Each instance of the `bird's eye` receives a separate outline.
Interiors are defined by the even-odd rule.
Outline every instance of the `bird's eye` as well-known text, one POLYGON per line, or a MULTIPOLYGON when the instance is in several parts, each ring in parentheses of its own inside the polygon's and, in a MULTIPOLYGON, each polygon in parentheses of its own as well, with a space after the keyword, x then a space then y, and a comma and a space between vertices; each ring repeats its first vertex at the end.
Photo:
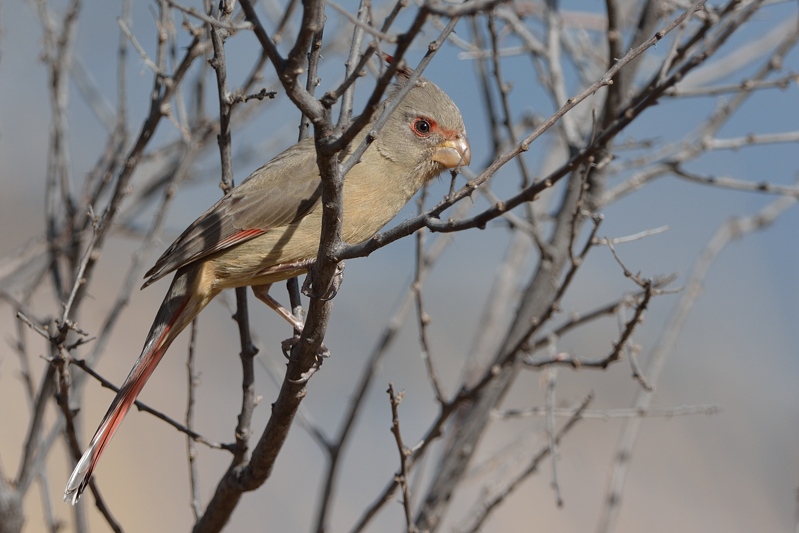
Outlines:
POLYGON ((412 127, 413 131, 418 135, 424 137, 428 136, 430 133, 432 128, 430 122, 426 119, 422 118, 418 118, 413 122, 412 127))

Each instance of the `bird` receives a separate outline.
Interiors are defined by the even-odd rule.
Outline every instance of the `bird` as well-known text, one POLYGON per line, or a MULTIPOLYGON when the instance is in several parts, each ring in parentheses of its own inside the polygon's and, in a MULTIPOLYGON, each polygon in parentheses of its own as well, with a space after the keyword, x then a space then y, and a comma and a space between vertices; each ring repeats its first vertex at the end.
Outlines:
MULTIPOLYGON (((71 475, 65 488, 64 500, 75 505, 88 484, 102 454, 140 392, 173 341, 213 298, 225 289, 251 286, 255 295, 300 330, 303 325, 268 294, 270 284, 306 273, 316 258, 320 241, 322 216, 321 181, 313 139, 305 139, 292 146, 255 171, 245 180, 231 190, 190 225, 163 254, 146 274, 144 288, 174 271, 174 278, 158 311, 140 354, 71 475)), ((471 151, 461 113, 450 97, 440 87, 420 76, 395 109, 361 157, 343 179, 342 239, 349 244, 359 244, 369 239, 394 217, 422 186, 447 169, 454 169, 470 164, 471 151)), ((372 116, 376 118, 410 80, 411 68, 403 67, 397 69, 394 87, 372 116)), ((354 138, 350 146, 358 146, 372 131, 374 119, 354 138)))

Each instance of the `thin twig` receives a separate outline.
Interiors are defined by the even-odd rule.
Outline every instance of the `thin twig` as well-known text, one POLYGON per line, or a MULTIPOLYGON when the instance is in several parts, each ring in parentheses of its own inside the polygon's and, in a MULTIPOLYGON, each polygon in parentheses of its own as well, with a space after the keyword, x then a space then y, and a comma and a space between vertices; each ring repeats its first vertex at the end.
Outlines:
POLYGON ((401 434, 398 410, 399 405, 405 393, 395 394, 393 384, 389 383, 387 391, 390 401, 392 420, 391 431, 395 438, 400 458, 400 467, 399 472, 395 474, 395 478, 399 484, 403 496, 402 501, 406 524, 406 529, 408 533, 417 533, 418 531, 413 523, 411 496, 408 480, 408 457, 411 452, 405 446, 401 434))
MULTIPOLYGON (((685 405, 672 408, 651 408, 647 409, 625 408, 598 410, 583 410, 581 417, 587 419, 608 420, 622 418, 651 417, 662 417, 667 418, 679 416, 700 415, 713 415, 721 412, 722 406, 713 404, 705 405, 685 405)), ((578 408, 559 408, 551 409, 547 406, 534 407, 496 411, 492 415, 499 419, 509 419, 536 416, 547 416, 551 413, 556 417, 572 417, 578 408)))
MULTIPOLYGON (((199 384, 199 376, 195 371, 194 360, 197 335, 197 318, 191 322, 191 332, 188 349, 188 353, 186 365, 187 369, 187 404, 185 420, 185 426, 190 431, 194 431, 194 418, 195 398, 196 388, 199 384)), ((195 443, 193 439, 187 437, 186 441, 189 472, 190 494, 190 506, 194 515, 195 523, 199 518, 201 511, 199 489, 198 473, 196 460, 197 454, 195 443)))
MULTIPOLYGON (((191 430, 184 425, 161 412, 154 409, 137 399, 134 403, 138 410, 148 413, 165 422, 186 435, 194 441, 205 445, 213 449, 217 449, 226 450, 232 452, 236 449, 234 444, 227 444, 210 441, 201 435, 191 430)), ((97 381, 105 388, 107 388, 115 392, 119 392, 119 388, 89 367, 84 360, 72 358, 68 364, 79 367, 97 381)))
POLYGON ((326 0, 326 4, 333 8, 337 12, 346 18, 349 22, 378 39, 390 43, 397 43, 398 37, 394 35, 390 35, 378 30, 367 23, 355 17, 351 14, 343 7, 333 0, 326 0))
POLYGON ((586 359, 573 356, 564 351, 543 359, 526 358, 524 362, 525 366, 534 369, 555 365, 563 365, 575 368, 590 368, 603 370, 620 359, 622 350, 625 346, 636 327, 642 322, 643 315, 654 293, 653 289, 654 281, 645 279, 644 284, 643 296, 636 305, 634 315, 626 324, 618 340, 613 342, 613 347, 609 354, 598 359, 586 359))
POLYGON ((153 61, 149 57, 147 53, 138 41, 129 28, 126 21, 118 17, 117 21, 120 28, 127 37, 147 67, 151 69, 156 76, 163 76, 165 75, 153 61))
MULTIPOLYGON (((416 306, 416 310, 419 333, 419 340, 422 353, 421 354, 426 366, 429 379, 433 388, 438 403, 445 403, 445 396, 437 376, 432 359, 432 353, 428 331, 431 318, 425 309, 422 291, 421 278, 425 269, 424 260, 425 230, 420 230, 416 235, 416 259, 414 280, 412 284, 416 306)), ((425 184, 418 199, 419 212, 423 211, 428 188, 425 184)))
POLYGON ((695 97, 714 96, 732 93, 749 92, 760 90, 776 88, 783 90, 787 89, 797 78, 797 73, 791 72, 774 80, 759 80, 745 79, 738 83, 707 87, 685 88, 678 86, 666 92, 664 96, 675 97, 695 97))
POLYGON ((767 181, 755 182, 750 182, 734 178, 730 176, 723 176, 703 175, 685 170, 681 165, 670 165, 675 176, 696 183, 728 189, 740 190, 751 192, 758 192, 799 198, 799 186, 787 186, 771 183, 767 181))
MULTIPOLYGON (((540 462, 548 456, 551 451, 551 447, 547 445, 540 450, 532 459, 526 468, 512 480, 508 483, 506 487, 501 491, 488 500, 480 503, 477 513, 470 526, 462 530, 464 532, 478 532, 487 519, 508 496, 517 489, 520 484, 537 471, 540 462)), ((557 433, 554 438, 555 443, 559 444, 562 439, 575 425, 578 421, 582 419, 582 414, 593 399, 593 395, 588 395, 569 419, 557 433)))
POLYGON ((248 22, 238 23, 227 20, 221 20, 208 15, 192 7, 183 6, 174 0, 166 0, 169 5, 188 15, 196 18, 207 24, 216 28, 232 31, 243 31, 252 29, 253 25, 248 22))
POLYGON ((63 307, 62 315, 59 322, 62 326, 68 323, 69 318, 75 298, 79 289, 86 281, 83 276, 90 258, 94 250, 97 234, 97 224, 98 220, 90 206, 89 211, 89 216, 92 221, 93 227, 92 235, 77 271, 73 287, 68 298, 63 307))
POLYGON ((561 493, 557 467, 558 455, 558 445, 555 432, 554 410, 555 408, 555 387, 557 375, 557 368, 550 368, 547 373, 546 384, 546 404, 548 413, 546 418, 547 422, 547 433, 549 440, 549 454, 551 459, 552 469, 552 478, 551 485, 555 493, 555 498, 556 504, 559 508, 563 506, 563 499, 561 493))

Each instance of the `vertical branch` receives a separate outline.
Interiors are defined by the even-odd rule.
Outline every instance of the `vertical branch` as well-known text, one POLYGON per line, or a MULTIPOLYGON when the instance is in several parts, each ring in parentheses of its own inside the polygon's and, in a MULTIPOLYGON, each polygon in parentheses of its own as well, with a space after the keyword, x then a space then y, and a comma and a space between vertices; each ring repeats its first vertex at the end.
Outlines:
MULTIPOLYGON (((622 29, 620 26, 620 18, 619 7, 616 0, 605 0, 607 15, 608 26, 606 35, 608 48, 607 66, 612 66, 623 55, 622 46, 622 29)), ((625 84, 621 81, 628 73, 626 69, 618 72, 614 77, 613 83, 608 86, 603 117, 604 122, 602 126, 605 127, 615 118, 622 104, 622 96, 621 91, 625 84)))
MULTIPOLYGON (((318 69, 321 57, 322 44, 324 29, 324 25, 319 30, 314 33, 311 43, 311 47, 308 56, 308 72, 306 80, 306 91, 313 96, 316 88, 320 82, 318 75, 318 69)), ((311 123, 309 117, 303 114, 301 121, 298 140, 302 140, 310 136, 309 128, 311 123)))
MULTIPOLYGON (((339 464, 339 458, 348 434, 349 425, 345 423, 341 435, 333 445, 328 446, 328 469, 325 478, 321 500, 318 506, 315 528, 316 533, 322 533, 328 529, 328 513, 334 497, 336 476, 339 464)), ((354 68, 353 64, 359 53, 363 34, 363 29, 356 25, 354 31, 348 59, 346 65, 346 74, 350 77, 354 68)), ((339 127, 349 123, 349 117, 351 113, 352 97, 354 93, 354 84, 345 92, 339 119, 339 127)), ((358 13, 358 20, 365 21, 369 11, 370 0, 361 0, 358 13)), ((355 418, 353 412, 350 417, 350 421, 355 418)))
MULTIPOLYGON (((513 122, 513 116, 508 98, 511 87, 503 79, 499 54, 499 44, 494 14, 490 13, 488 17, 488 27, 491 38, 492 63, 493 73, 500 98, 502 113, 502 122, 505 127, 508 139, 511 145, 516 145, 519 141, 513 122)), ((531 232, 535 242, 542 256, 548 255, 546 244, 539 230, 532 201, 524 206, 527 215, 527 219, 531 226, 531 232)), ((524 158, 520 156, 515 159, 521 175, 521 187, 528 187, 532 182, 530 172, 524 158)), ((486 87, 486 100, 491 100, 486 87)), ((495 140, 495 151, 498 147, 495 140)), ((498 156, 498 150, 493 156, 498 156)), ((499 129, 497 124, 494 129, 499 129)))
MULTIPOLYGON (((187 368, 187 404, 185 420, 185 425, 190 431, 194 431, 194 418, 195 396, 196 387, 199 383, 199 377, 195 370, 194 364, 197 333, 197 319, 195 318, 191 324, 190 336, 186 366, 187 368)), ((190 506, 194 516, 195 522, 199 519, 201 512, 198 476, 196 460, 197 453, 195 443, 193 439, 187 435, 186 441, 189 470, 190 496, 190 506)))
POLYGON ((69 75, 80 7, 82 0, 72 0, 68 6, 61 22, 61 32, 57 36, 51 13, 46 3, 42 0, 37 5, 44 33, 45 57, 49 67, 52 116, 47 169, 46 192, 46 208, 47 234, 51 258, 51 270, 54 284, 61 299, 65 297, 66 288, 63 284, 62 274, 59 270, 59 258, 63 252, 71 263, 77 263, 73 253, 79 244, 79 234, 74 231, 75 204, 72 197, 69 170, 67 107, 69 96, 69 75))
POLYGON ((254 386, 254 371, 253 360, 258 351, 252 342, 249 324, 246 287, 236 289, 237 310, 234 319, 239 325, 241 350, 240 354, 242 365, 242 397, 241 408, 235 432, 236 442, 236 452, 234 456, 234 461, 245 462, 248 449, 249 438, 251 434, 251 422, 253 413, 256 406, 254 386))
POLYGON ((215 70, 217 83, 217 93, 220 113, 219 126, 219 132, 217 137, 220 155, 221 171, 220 187, 225 195, 233 188, 232 153, 232 146, 230 122, 233 103, 227 88, 227 76, 225 56, 223 31, 210 24, 208 26, 214 55, 210 61, 211 67, 215 70))
MULTIPOLYGON (((75 421, 74 412, 69 409, 67 399, 70 388, 69 373, 58 368, 58 382, 57 401, 62 413, 65 424, 65 439, 71 458, 75 461, 81 456, 82 450, 78 442, 75 421)), ((88 487, 94 500, 95 506, 106 521, 109 527, 116 533, 121 533, 122 529, 108 508, 98 487, 97 478, 91 478, 88 487)), ((81 532, 87 530, 86 526, 85 505, 80 504, 75 506, 76 529, 81 532)), ((65 358, 58 353, 58 349, 51 346, 52 361, 51 368, 62 366, 65 362, 65 358)))
MULTIPOLYGON (((348 57, 345 63, 345 79, 350 77, 356 74, 356 68, 360 68, 358 58, 362 55, 360 51, 364 35, 364 28, 360 25, 356 24, 353 29, 352 42, 348 57)), ((353 82, 345 91, 342 98, 341 108, 337 126, 341 129, 349 125, 352 114, 352 109, 355 85, 353 82)), ((358 7, 357 20, 366 25, 371 9, 371 0, 361 0, 358 7)))
POLYGON ((400 486, 403 496, 402 501, 406 524, 406 531, 409 533, 418 533, 418 530, 413 523, 411 498, 409 484, 408 457, 411 453, 405 446, 401 434, 398 411, 398 407, 403 397, 403 392, 395 395, 393 384, 389 383, 387 392, 389 396, 391 409, 392 419, 391 431, 395 438, 400 458, 400 467, 399 471, 395 476, 400 486))
POLYGON ((555 430, 555 418, 554 414, 555 406, 555 388, 557 377, 557 370, 555 367, 548 369, 546 376, 546 404, 547 414, 546 418, 547 432, 549 440, 549 452, 552 463, 552 480, 551 485, 555 493, 557 507, 563 507, 563 501, 559 485, 557 464, 558 458, 558 443, 555 430))
MULTIPOLYGON (((246 286, 235 289, 236 299, 236 312, 233 318, 238 323, 241 350, 240 355, 242 370, 242 394, 241 407, 235 431, 236 447, 233 460, 233 465, 246 463, 249 446, 249 438, 251 434, 251 420, 256 406, 254 386, 254 358, 258 351, 252 341, 249 321, 246 286)), ((224 43, 226 32, 209 23, 208 28, 214 53, 211 64, 216 73, 220 116, 220 130, 218 138, 221 166, 221 177, 220 186, 226 195, 233 188, 232 153, 232 146, 230 126, 230 116, 234 104, 227 87, 227 76, 224 43)), ((232 4, 223 1, 220 5, 219 20, 228 20, 232 11, 232 4)))
MULTIPOLYGON (((422 294, 422 278, 425 268, 424 259, 425 229, 421 229, 416 234, 416 251, 415 272, 412 287, 415 298, 419 331, 419 340, 423 359, 427 368, 428 376, 433 388, 437 401, 441 404, 445 403, 445 396, 434 368, 429 338, 427 332, 431 319, 425 309, 422 294)), ((425 183, 418 199, 419 213, 424 212, 425 199, 427 195, 428 187, 425 183)))
MULTIPOLYGON (((559 0, 548 0, 545 2, 546 13, 547 44, 545 48, 545 54, 548 70, 547 85, 556 107, 562 107, 568 100, 568 93, 563 72, 561 52, 561 40, 563 24, 559 11, 559 0)), ((573 156, 582 143, 581 133, 572 115, 565 115, 562 120, 562 130, 564 139, 568 147, 569 154, 573 156)))
MULTIPOLYGON (((321 56, 324 26, 315 32, 311 44, 311 48, 308 58, 308 72, 306 80, 306 90, 309 94, 313 95, 320 81, 317 74, 321 56)), ((302 321, 305 316, 305 312, 302 307, 301 294, 297 276, 287 280, 287 289, 289 296, 291 312, 297 318, 302 321)), ((307 115, 303 114, 300 122, 298 140, 301 141, 309 137, 311 121, 307 115)), ((287 9, 287 11, 297 2, 294 0, 287 9)), ((295 330, 295 335, 301 333, 295 330)))
MULTIPOLYGON (((502 148, 502 139, 500 129, 500 119, 492 95, 486 58, 481 55, 475 59, 475 64, 478 74, 481 90, 481 95, 483 99, 483 106, 488 116, 492 142, 492 159, 498 155, 502 148)), ((469 20, 474 43, 477 49, 481 51, 485 47, 477 16, 471 16, 469 20)), ((493 19, 493 14, 489 14, 489 20, 493 19)))

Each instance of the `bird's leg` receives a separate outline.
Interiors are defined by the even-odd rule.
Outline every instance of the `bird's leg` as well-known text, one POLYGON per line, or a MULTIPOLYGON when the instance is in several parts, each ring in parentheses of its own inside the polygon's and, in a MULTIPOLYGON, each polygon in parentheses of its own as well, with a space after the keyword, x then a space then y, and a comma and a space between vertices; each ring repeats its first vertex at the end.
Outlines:
POLYGON ((289 358, 291 349, 297 343, 304 328, 304 323, 276 300, 268 294, 271 284, 264 284, 266 285, 253 286, 252 289, 255 296, 269 307, 275 311, 294 327, 294 335, 289 339, 282 341, 281 346, 285 357, 289 358))
POLYGON ((253 293, 256 297, 276 312, 293 326, 296 331, 300 333, 303 331, 304 326, 303 322, 292 314, 289 310, 284 307, 276 300, 269 295, 268 292, 271 287, 271 284, 252 286, 253 293))
MULTIPOLYGON (((276 300, 268 294, 271 284, 252 286, 253 293, 256 297, 276 312, 293 326, 295 333, 292 338, 282 341, 281 347, 285 357, 289 360, 292 348, 296 345, 304 328, 304 323, 276 300)), ((306 381, 321 365, 323 359, 330 356, 330 351, 322 344, 316 355, 318 360, 302 381, 306 381)))

